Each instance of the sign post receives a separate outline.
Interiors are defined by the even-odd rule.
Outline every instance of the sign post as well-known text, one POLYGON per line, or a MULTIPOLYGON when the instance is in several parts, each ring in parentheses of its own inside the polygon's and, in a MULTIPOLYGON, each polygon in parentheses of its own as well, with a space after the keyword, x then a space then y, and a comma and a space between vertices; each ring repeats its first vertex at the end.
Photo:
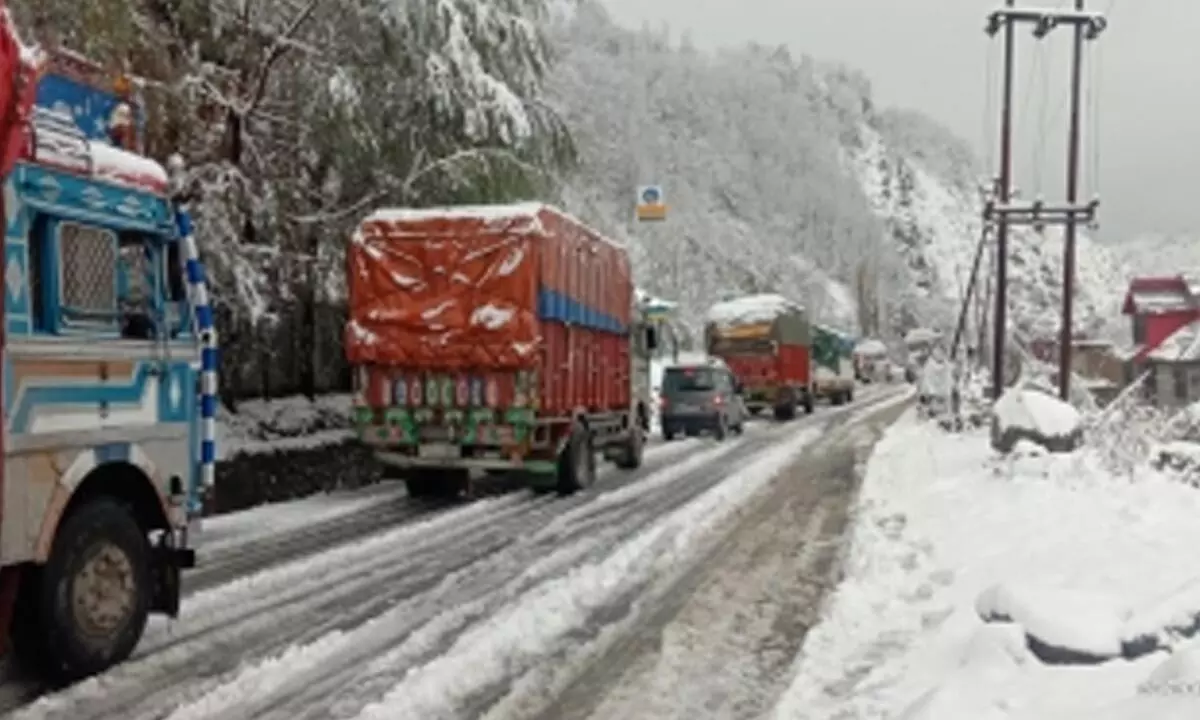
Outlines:
POLYGON ((636 219, 640 222, 660 222, 666 219, 667 209, 662 188, 656 185, 638 187, 636 210, 636 219))

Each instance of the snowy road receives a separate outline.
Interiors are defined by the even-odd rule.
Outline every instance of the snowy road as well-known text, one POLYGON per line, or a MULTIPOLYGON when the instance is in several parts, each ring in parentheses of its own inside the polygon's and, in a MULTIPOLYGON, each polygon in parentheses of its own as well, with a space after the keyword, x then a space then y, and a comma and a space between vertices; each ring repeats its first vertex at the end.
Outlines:
MULTIPOLYGON (((151 624, 135 658, 102 676, 17 709, 12 718, 230 719, 532 717, 562 707, 561 717, 595 705, 595 717, 618 716, 621 692, 646 692, 618 676, 598 684, 591 679, 606 668, 651 657, 626 641, 656 631, 663 637, 714 610, 725 585, 747 591, 734 617, 764 602, 783 624, 806 617, 821 581, 808 582, 833 565, 834 544, 820 542, 843 521, 855 437, 861 440, 866 417, 896 403, 896 390, 869 392, 847 409, 821 408, 815 416, 785 425, 753 424, 744 437, 719 444, 705 439, 655 445, 636 474, 605 470, 596 489, 564 500, 518 492, 436 512, 413 504, 397 488, 376 488, 329 511, 298 512, 278 523, 250 518, 213 523, 203 569, 188 578, 189 591, 180 621, 151 624), (827 449, 793 462, 819 437, 827 449), (754 563, 757 554, 767 557, 767 568, 754 563), (611 712, 600 700, 618 703, 611 712)), ((753 629, 744 652, 749 659, 767 657, 757 646, 779 640, 772 666, 786 670, 802 636, 804 621, 778 632, 749 616, 753 629)), ((738 628, 725 616, 717 627, 732 641, 738 628)), ((717 658, 731 648, 712 646, 696 657, 717 658)))

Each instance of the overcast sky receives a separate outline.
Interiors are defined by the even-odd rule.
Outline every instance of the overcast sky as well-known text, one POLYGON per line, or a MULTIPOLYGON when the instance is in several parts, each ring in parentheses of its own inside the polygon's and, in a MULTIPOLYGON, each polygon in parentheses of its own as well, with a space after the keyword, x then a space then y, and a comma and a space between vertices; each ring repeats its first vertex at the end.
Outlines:
MULTIPOLYGON (((666 24, 676 34, 687 29, 695 45, 713 47, 751 42, 789 45, 793 51, 857 66, 871 78, 878 102, 924 110, 995 158, 998 134, 983 143, 989 46, 995 73, 991 86, 998 99, 1000 84, 1000 39, 989 40, 983 30, 985 15, 1002 3, 984 0, 603 0, 617 19, 630 26, 666 24)), ((1085 160, 1091 162, 1098 146, 1100 172, 1086 174, 1099 180, 1103 239, 1115 242, 1145 232, 1191 232, 1200 230, 1200 48, 1200 0, 1087 0, 1088 8, 1109 12, 1111 25, 1096 44, 1089 44, 1089 57, 1097 58, 1094 86, 1099 109, 1099 142, 1085 140, 1085 160)), ((1060 28, 1039 50, 1032 41, 1023 39, 1018 54, 1016 105, 1019 126, 1013 162, 1029 195, 1039 176, 1048 201, 1065 197, 1066 81, 1069 75, 1069 31, 1060 28), (1036 162, 1039 146, 1046 162, 1036 162)), ((1069 6, 1062 0, 1017 3, 1025 7, 1069 6)), ((998 100, 991 102, 995 117, 988 127, 998 128, 998 100)))

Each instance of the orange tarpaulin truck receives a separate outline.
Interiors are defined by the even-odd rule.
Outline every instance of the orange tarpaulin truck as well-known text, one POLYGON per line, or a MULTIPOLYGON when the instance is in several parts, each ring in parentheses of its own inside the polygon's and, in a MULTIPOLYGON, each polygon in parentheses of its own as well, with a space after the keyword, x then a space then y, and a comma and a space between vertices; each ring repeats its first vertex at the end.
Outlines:
POLYGON ((814 397, 811 350, 812 330, 805 309, 776 293, 735 297, 710 307, 705 328, 706 349, 710 355, 721 358, 733 371, 744 388, 744 400, 749 411, 754 414, 771 407, 777 420, 794 419, 798 405, 807 413, 813 413, 814 397))
POLYGON ((602 453, 622 468, 638 468, 649 421, 649 355, 658 341, 636 306, 627 251, 561 211, 539 204, 380 211, 364 220, 350 242, 347 263, 350 309, 346 332, 346 353, 355 370, 355 417, 358 433, 388 469, 405 479, 413 496, 456 495, 468 491, 471 470, 520 472, 534 488, 569 493, 590 485, 596 477, 596 454, 602 453))

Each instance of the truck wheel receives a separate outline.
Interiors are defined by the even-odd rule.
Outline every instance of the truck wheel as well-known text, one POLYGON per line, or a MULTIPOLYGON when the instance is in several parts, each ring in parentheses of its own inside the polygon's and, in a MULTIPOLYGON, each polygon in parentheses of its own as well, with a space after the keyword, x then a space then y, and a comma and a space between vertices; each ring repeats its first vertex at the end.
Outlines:
POLYGON ((794 398, 787 403, 776 407, 774 412, 776 420, 783 422, 794 419, 796 412, 796 406, 794 398))
POLYGON ((619 468, 627 470, 637 470, 641 465, 643 460, 645 437, 642 426, 638 424, 630 428, 620 454, 615 460, 614 464, 619 468))
POLYGON ((558 461, 558 490, 560 494, 568 495, 589 487, 594 484, 597 472, 596 457, 590 433, 581 423, 575 423, 570 438, 558 461))
POLYGON ((27 575, 28 613, 20 621, 30 620, 35 631, 26 637, 37 637, 37 646, 22 649, 53 682, 69 683, 96 674, 128 658, 140 640, 147 621, 152 592, 149 542, 130 512, 112 500, 96 499, 72 511, 60 524, 47 564, 27 575))

